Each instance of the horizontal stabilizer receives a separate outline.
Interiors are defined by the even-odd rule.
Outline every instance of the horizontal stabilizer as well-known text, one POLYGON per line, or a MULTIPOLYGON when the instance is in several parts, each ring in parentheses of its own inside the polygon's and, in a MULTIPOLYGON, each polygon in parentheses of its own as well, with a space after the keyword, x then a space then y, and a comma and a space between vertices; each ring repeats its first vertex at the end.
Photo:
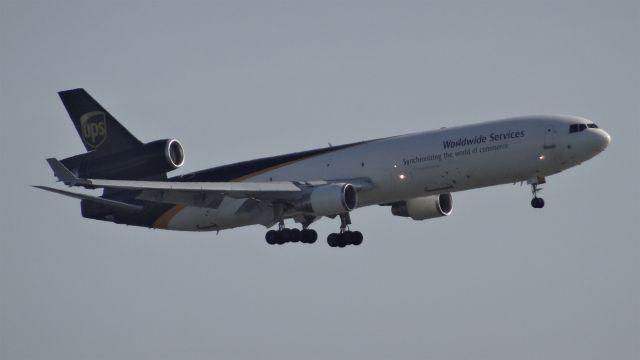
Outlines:
POLYGON ((44 186, 40 186, 34 185, 34 187, 44 190, 67 196, 78 199, 90 201, 95 203, 109 207, 116 208, 122 210, 134 212, 138 212, 142 210, 142 206, 127 203, 103 198, 89 195, 85 194, 77 193, 66 191, 44 186))
POLYGON ((46 160, 54 173, 54 175, 58 180, 64 182, 66 185, 73 186, 78 184, 82 182, 67 168, 58 160, 54 158, 49 158, 46 160))

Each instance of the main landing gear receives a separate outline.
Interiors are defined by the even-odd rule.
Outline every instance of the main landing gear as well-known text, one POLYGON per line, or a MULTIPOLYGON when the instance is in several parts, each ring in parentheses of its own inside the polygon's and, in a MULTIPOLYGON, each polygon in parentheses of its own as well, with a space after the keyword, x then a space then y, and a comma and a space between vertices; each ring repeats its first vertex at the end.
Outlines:
POLYGON ((528 182, 531 184, 532 188, 532 192, 533 198, 531 201, 531 205, 533 208, 540 209, 544 207, 545 203, 543 198, 539 198, 537 195, 538 192, 542 190, 542 188, 538 188, 538 185, 546 183, 544 178, 538 178, 538 179, 528 182))
POLYGON ((329 246, 334 247, 338 247, 342 248, 348 245, 352 245, 359 246, 363 241, 363 236, 361 232, 357 231, 352 231, 348 230, 348 226, 351 222, 349 213, 340 215, 341 222, 340 233, 331 233, 327 238, 327 242, 329 246))
POLYGON ((317 233, 315 230, 307 229, 299 230, 301 229, 292 229, 284 228, 281 230, 270 230, 266 233, 265 238, 267 243, 271 245, 281 245, 290 242, 298 242, 311 244, 317 240, 317 233))
MULTIPOLYGON (((266 233, 265 238, 266 242, 271 245, 280 245, 291 242, 296 242, 312 244, 316 242, 318 236, 316 231, 307 228, 308 224, 304 225, 302 230, 285 228, 284 221, 279 222, 278 230, 270 230, 266 233)), ((327 242, 329 246, 343 248, 348 245, 353 245, 357 246, 363 243, 363 236, 361 232, 357 231, 350 231, 347 226, 351 224, 349 213, 340 215, 341 224, 339 233, 331 233, 327 238, 327 242)))
POLYGON ((278 230, 270 230, 266 233, 265 238, 266 242, 271 245, 281 245, 290 242, 297 242, 306 243, 310 244, 315 242, 318 236, 316 231, 311 229, 303 228, 303 230, 297 229, 289 229, 284 227, 284 222, 280 222, 278 230))

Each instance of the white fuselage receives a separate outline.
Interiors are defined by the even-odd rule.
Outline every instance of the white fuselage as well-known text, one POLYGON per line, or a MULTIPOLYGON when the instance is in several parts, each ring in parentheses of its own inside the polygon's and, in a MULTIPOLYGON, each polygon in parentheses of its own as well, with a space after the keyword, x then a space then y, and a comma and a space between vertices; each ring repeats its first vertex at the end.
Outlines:
MULTIPOLYGON (((602 129, 592 128, 570 134, 569 127, 573 124, 593 124, 588 119, 572 116, 530 116, 482 123, 392 137, 368 142, 295 161, 244 179, 242 181, 300 181, 366 179, 372 183, 372 188, 358 193, 358 207, 392 203, 412 198, 543 178, 584 162, 604 150, 611 138, 602 129)), ((168 223, 168 228, 176 230, 218 230, 254 224, 269 226, 275 223, 273 209, 268 207, 249 213, 237 213, 246 200, 226 198, 217 209, 186 207, 177 212, 168 223)))

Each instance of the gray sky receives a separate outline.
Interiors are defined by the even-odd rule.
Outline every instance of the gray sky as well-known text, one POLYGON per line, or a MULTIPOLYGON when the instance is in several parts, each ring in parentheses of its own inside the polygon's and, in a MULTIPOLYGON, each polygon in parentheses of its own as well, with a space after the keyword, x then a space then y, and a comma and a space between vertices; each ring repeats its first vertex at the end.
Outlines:
POLYGON ((131 2, 0 1, 0 131, 3 168, 0 255, 0 359, 298 359, 357 358, 380 359, 640 359, 640 303, 638 153, 640 109, 640 5, 636 0, 612 1, 330 2, 131 2), (322 240, 314 245, 267 246, 260 226, 216 233, 180 233, 129 227, 82 219, 77 201, 29 188, 31 184, 53 185, 54 180, 44 158, 75 155, 84 149, 55 91, 83 86, 143 141, 176 137, 186 146, 187 161, 182 172, 263 156, 352 141, 533 113, 567 113, 589 117, 612 134, 613 142, 603 154, 578 167, 550 178, 542 193, 548 205, 542 212, 531 209, 529 188, 512 185, 454 194, 454 214, 447 218, 421 222, 391 216, 388 208, 370 207, 353 213, 354 227, 366 234, 363 247, 328 248, 323 237, 337 229, 338 220, 324 220, 316 225, 322 240))

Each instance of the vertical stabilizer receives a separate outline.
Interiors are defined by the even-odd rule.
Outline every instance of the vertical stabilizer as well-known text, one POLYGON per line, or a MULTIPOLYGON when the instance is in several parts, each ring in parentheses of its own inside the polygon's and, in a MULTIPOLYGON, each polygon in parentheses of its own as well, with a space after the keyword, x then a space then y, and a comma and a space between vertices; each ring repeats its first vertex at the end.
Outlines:
POLYGON ((82 88, 63 91, 58 93, 87 151, 91 151, 98 150, 102 153, 107 153, 116 152, 141 146, 143 144, 134 136, 112 116, 82 88))

